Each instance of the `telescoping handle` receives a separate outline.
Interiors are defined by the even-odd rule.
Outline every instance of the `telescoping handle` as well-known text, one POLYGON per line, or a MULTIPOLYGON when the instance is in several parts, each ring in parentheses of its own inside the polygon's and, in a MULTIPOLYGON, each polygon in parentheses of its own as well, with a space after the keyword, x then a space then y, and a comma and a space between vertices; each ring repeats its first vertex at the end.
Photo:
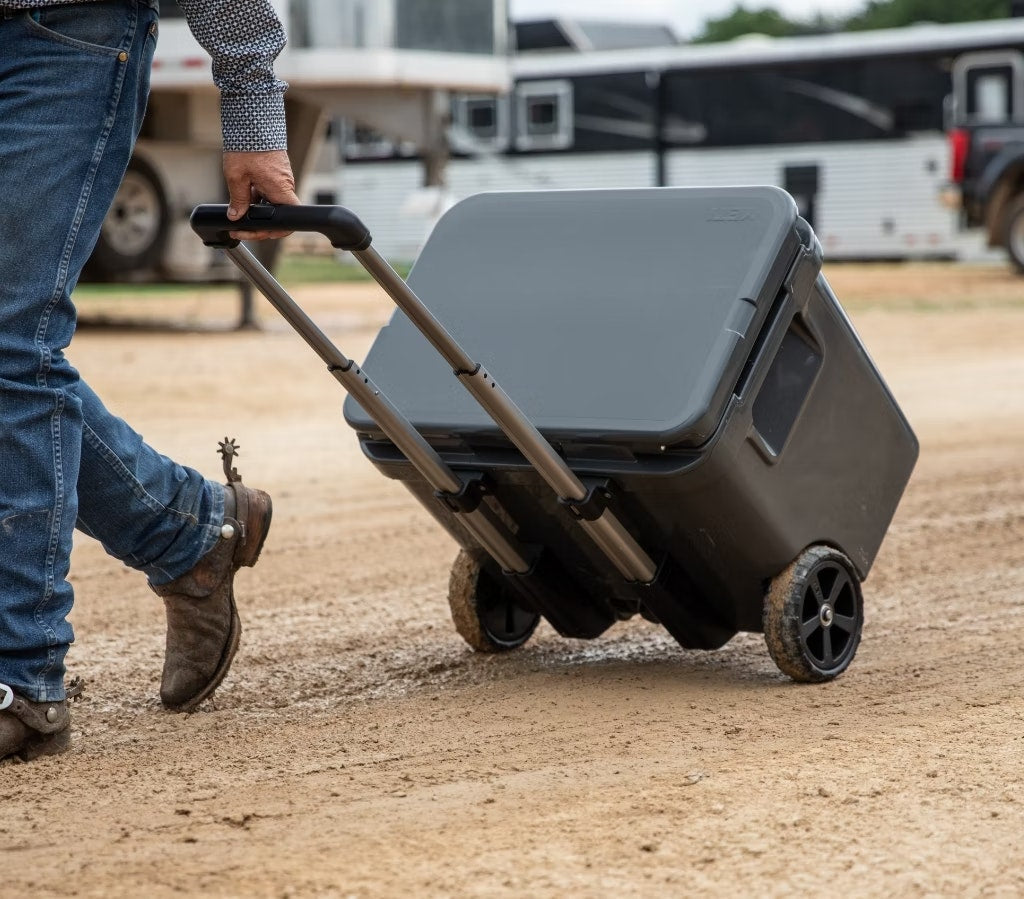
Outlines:
POLYGON ((193 211, 190 222, 193 229, 207 245, 226 248, 236 247, 240 241, 230 236, 230 232, 271 230, 317 232, 327 237, 335 248, 352 251, 364 250, 371 245, 370 231, 353 212, 341 206, 309 205, 276 205, 260 203, 250 206, 245 216, 235 222, 227 218, 227 206, 218 204, 200 205, 193 211))
MULTIPOLYGON (((521 410, 479 363, 475 363, 406 283, 371 245, 370 232, 350 246, 340 246, 346 237, 354 237, 366 229, 354 214, 342 207, 290 206, 254 206, 243 220, 233 222, 226 217, 227 206, 197 206, 191 218, 193 228, 208 245, 224 247, 231 259, 251 277, 250 264, 229 232, 254 231, 283 228, 288 221, 287 229, 322 231, 322 223, 328 219, 345 223, 346 232, 332 245, 349 250, 450 365, 456 376, 579 520, 580 525, 627 581, 651 584, 659 569, 615 514, 588 489, 521 410), (253 220, 252 209, 275 209, 273 216, 262 212, 253 220), (278 217, 286 209, 293 210, 289 215, 278 217)), ((281 309, 258 280, 253 282, 281 309)))
MULTIPOLYGON (((529 575, 533 569, 532 551, 520 542, 486 504, 480 503, 478 494, 447 465, 416 429, 361 369, 338 349, 245 246, 234 240, 232 245, 224 245, 225 252, 326 364, 332 375, 365 409, 385 434, 417 469, 445 503, 460 516, 465 526, 504 571, 519 575, 529 575)), ((220 244, 221 240, 218 236, 213 239, 220 244)))

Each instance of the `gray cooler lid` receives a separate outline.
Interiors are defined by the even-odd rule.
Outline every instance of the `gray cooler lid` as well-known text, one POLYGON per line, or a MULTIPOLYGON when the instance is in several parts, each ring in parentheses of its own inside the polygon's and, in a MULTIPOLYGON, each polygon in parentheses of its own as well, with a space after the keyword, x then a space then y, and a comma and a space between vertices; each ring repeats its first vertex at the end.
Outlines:
MULTIPOLYGON (((454 206, 437 224, 409 276, 409 285, 476 362, 480 363, 549 439, 620 443, 629 446, 700 445, 714 432, 758 332, 800 246, 796 206, 787 193, 774 187, 737 187, 481 193, 454 206)), ((403 313, 397 311, 375 340, 363 367, 382 390, 425 436, 499 437, 500 431, 403 313)), ((377 431, 365 410, 349 397, 345 405, 345 418, 357 431, 377 431)))

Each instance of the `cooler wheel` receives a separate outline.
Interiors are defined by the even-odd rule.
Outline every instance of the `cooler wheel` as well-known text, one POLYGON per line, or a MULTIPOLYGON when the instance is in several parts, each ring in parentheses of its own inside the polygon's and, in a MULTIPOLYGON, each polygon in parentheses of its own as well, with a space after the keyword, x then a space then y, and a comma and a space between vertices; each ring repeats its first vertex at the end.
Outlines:
POLYGON ((816 545, 807 549, 785 570, 772 580, 765 603, 763 619, 765 637, 769 652, 781 671, 799 682, 822 682, 836 677, 848 667, 858 649, 863 623, 863 602, 859 579, 850 561, 839 551, 825 545, 816 545))
POLYGON ((516 601, 516 597, 504 582, 504 576, 493 569, 484 556, 461 550, 452 568, 449 586, 449 603, 456 630, 476 652, 499 652, 516 648, 524 644, 533 633, 540 619, 538 613, 522 608, 516 601))

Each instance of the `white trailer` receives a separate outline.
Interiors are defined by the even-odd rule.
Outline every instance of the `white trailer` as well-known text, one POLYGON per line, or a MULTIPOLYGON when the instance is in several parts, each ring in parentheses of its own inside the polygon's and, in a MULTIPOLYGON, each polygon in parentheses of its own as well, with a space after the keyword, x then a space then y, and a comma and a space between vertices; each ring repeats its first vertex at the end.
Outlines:
MULTIPOLYGON (((449 203, 484 190, 775 184, 786 188, 797 200, 831 259, 962 258, 981 254, 979 237, 962 233, 956 216, 941 200, 950 175, 947 130, 956 60, 982 52, 1017 50, 1024 42, 1024 18, 791 38, 748 37, 721 44, 669 46, 619 50, 523 52, 512 60, 514 86, 507 95, 465 95, 454 98, 450 136, 454 156, 446 172, 449 203)), ((424 238, 422 223, 400 213, 420 191, 419 160, 398 148, 381 142, 353 146, 343 172, 341 202, 354 208, 373 230, 378 250, 395 258, 414 258, 424 238)))
MULTIPOLYGON (((502 94, 510 87, 507 0, 272 0, 290 41, 277 60, 276 73, 291 85, 286 97, 290 156, 305 200, 316 189, 306 176, 322 147, 326 121, 343 117, 416 147, 425 181, 437 180, 446 156, 445 131, 452 93, 502 94)), ((218 94, 211 81, 209 57, 194 40, 176 4, 163 0, 161 31, 153 73, 150 106, 134 156, 85 275, 94 279, 198 280, 216 277, 219 257, 202 247, 188 228, 187 218, 196 203, 227 200, 221 174, 221 141, 218 94)), ((274 241, 262 249, 265 260, 277 249, 274 241)))

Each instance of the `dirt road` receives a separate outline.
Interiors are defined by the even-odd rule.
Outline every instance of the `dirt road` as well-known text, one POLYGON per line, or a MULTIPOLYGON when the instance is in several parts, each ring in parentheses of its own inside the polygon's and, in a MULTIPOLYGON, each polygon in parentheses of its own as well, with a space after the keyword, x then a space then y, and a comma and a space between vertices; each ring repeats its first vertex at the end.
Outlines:
MULTIPOLYGON (((0 896, 63 894, 87 896, 650 896, 675 895, 1018 896, 1024 894, 1024 674, 1024 284, 1000 268, 913 265, 825 268, 922 441, 922 458, 865 591, 868 621, 859 654, 849 672, 826 686, 796 686, 779 675, 758 635, 741 635, 715 653, 681 651, 662 630, 638 620, 619 625, 597 642, 566 641, 545 628, 521 651, 495 658, 472 655, 451 628, 444 595, 455 546, 400 486, 376 474, 341 419, 342 391, 303 344, 267 309, 262 332, 173 334, 84 329, 71 357, 108 402, 159 448, 218 477, 217 440, 237 436, 244 479, 275 494, 275 525, 258 568, 238 577, 245 634, 233 671, 213 701, 191 716, 167 715, 156 700, 163 641, 162 607, 143 582, 82 537, 75 549, 76 633, 68 666, 88 680, 88 700, 74 709, 74 749, 59 759, 0 766, 0 896)), ((389 307, 368 287, 306 287, 297 293, 350 355, 361 359, 389 307)), ((224 301, 198 297, 145 310, 201 319, 231 315, 224 301)))

